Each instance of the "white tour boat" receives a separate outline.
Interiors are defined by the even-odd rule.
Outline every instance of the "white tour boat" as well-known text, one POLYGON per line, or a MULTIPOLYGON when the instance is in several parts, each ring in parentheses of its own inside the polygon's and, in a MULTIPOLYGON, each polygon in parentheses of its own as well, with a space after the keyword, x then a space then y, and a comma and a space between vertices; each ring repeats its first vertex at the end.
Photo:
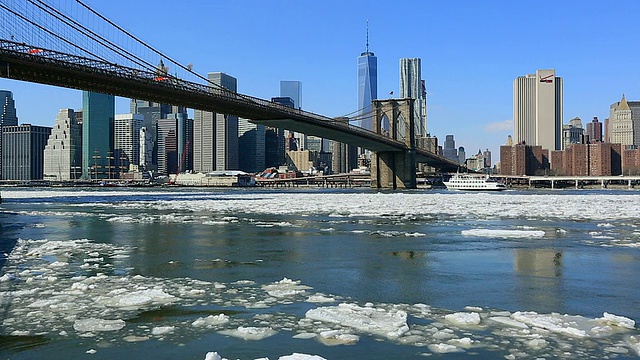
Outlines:
POLYGON ((474 174, 463 174, 457 173, 448 180, 443 183, 450 190, 484 191, 497 191, 506 190, 506 186, 502 183, 492 179, 488 175, 474 174))

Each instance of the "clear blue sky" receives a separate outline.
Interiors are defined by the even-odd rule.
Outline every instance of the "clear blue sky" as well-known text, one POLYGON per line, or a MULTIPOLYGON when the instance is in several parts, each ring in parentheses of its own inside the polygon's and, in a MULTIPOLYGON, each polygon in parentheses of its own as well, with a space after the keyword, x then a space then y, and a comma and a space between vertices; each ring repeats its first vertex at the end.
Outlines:
MULTIPOLYGON (((638 19, 640 0, 605 1, 403 1, 293 1, 227 1, 205 0, 174 1, 160 0, 110 1, 84 0, 99 12, 146 42, 184 64, 193 63, 196 72, 222 71, 237 78, 239 92, 267 99, 279 95, 279 80, 298 80, 302 82, 302 106, 306 110, 329 116, 339 116, 357 109, 356 59, 365 48, 365 27, 368 19, 370 49, 378 57, 378 98, 387 98, 390 91, 399 92, 399 58, 416 57, 422 58, 422 77, 426 81, 428 94, 428 131, 443 143, 446 134, 455 134, 456 146, 465 146, 468 155, 489 147, 498 161, 499 147, 512 132, 512 88, 515 77, 552 67, 564 80, 564 124, 577 115, 586 123, 595 115, 602 121, 608 116, 609 105, 625 94, 628 99, 640 100, 639 41, 638 19)), ((81 108, 81 95, 78 91, 0 79, 0 89, 13 90, 20 122, 51 126, 60 108, 81 108)), ((117 113, 128 113, 128 99, 118 99, 117 113)))

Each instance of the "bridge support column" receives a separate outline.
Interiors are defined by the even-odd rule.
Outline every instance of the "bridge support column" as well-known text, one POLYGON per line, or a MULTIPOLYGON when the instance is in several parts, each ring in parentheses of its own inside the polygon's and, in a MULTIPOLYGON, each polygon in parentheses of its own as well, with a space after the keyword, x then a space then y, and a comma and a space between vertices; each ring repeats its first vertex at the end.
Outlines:
POLYGON ((376 188, 401 189, 413 189, 417 187, 416 178, 416 151, 414 108, 414 99, 407 98, 403 99, 373 100, 372 103, 374 112, 373 127, 375 132, 404 142, 407 148, 403 150, 378 151, 371 156, 371 187, 376 188))
POLYGON ((404 152, 379 152, 372 155, 371 170, 371 174, 372 178, 371 187, 378 188, 403 189, 412 189, 416 188, 416 165, 415 152, 409 150, 404 152))

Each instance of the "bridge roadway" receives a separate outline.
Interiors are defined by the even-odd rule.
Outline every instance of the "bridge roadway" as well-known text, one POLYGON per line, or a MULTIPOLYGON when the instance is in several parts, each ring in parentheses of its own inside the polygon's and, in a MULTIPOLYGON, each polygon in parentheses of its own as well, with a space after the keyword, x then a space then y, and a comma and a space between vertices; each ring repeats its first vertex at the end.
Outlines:
MULTIPOLYGON (((178 105, 200 110, 226 114, 233 114, 259 124, 287 129, 293 131, 354 145, 376 152, 385 151, 407 151, 407 147, 403 142, 349 124, 345 122, 313 113, 286 107, 273 102, 241 94, 217 87, 200 84, 179 79, 168 74, 159 75, 153 71, 135 69, 108 62, 64 53, 7 40, 0 39, 0 77, 82 90, 87 90, 124 97, 178 105)), ((447 171, 455 171, 459 164, 424 149, 416 149, 416 161, 447 171)))

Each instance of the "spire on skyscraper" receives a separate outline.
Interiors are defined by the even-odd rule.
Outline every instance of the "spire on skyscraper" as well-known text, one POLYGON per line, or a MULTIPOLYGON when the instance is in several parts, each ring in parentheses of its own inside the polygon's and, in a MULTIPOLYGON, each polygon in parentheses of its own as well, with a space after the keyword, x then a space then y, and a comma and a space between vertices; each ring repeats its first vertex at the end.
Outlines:
POLYGON ((366 51, 362 53, 361 52, 361 56, 375 56, 374 53, 369 51, 369 31, 368 20, 367 18, 366 25, 366 51))
POLYGON ((366 52, 369 52, 369 33, 368 20, 367 18, 366 25, 366 52))

